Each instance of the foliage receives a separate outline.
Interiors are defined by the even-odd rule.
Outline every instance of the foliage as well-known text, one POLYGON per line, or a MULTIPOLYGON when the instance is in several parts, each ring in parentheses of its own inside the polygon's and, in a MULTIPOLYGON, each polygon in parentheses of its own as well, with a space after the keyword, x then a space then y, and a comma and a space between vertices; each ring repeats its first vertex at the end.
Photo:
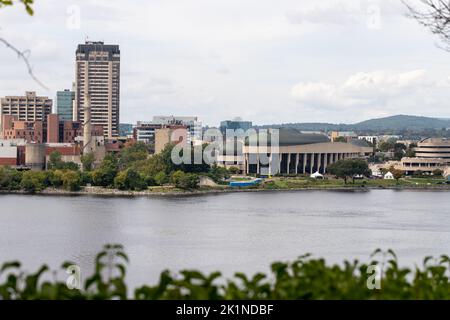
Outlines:
POLYGON ((101 164, 97 169, 93 171, 92 176, 92 180, 93 184, 97 186, 110 187, 114 185, 114 180, 118 172, 118 168, 117 159, 114 155, 108 154, 103 160, 101 164))
POLYGON ((160 171, 154 176, 154 180, 155 184, 161 186, 168 182, 168 178, 166 173, 164 171, 160 171))
POLYGON ((77 170, 80 168, 79 167, 76 163, 72 162, 66 162, 62 161, 62 156, 60 152, 58 151, 53 151, 49 156, 48 169, 53 170, 51 169, 70 170, 77 170))
MULTIPOLYGON (((0 266, 0 300, 75 299, 96 299, 100 300, 119 299, 155 300, 160 299, 179 300, 277 300, 286 299, 295 300, 342 299, 351 300, 434 299, 445 300, 450 299, 450 284, 449 280, 450 257, 443 255, 436 259, 428 256, 424 259, 421 267, 410 268, 400 267, 395 253, 391 250, 384 252, 378 249, 372 254, 370 263, 361 263, 356 260, 329 266, 324 259, 303 255, 291 262, 276 262, 271 265, 271 274, 258 273, 252 276, 237 272, 231 279, 223 279, 220 272, 205 274, 195 270, 183 270, 175 275, 167 270, 161 273, 159 282, 154 285, 143 285, 129 293, 125 280, 127 266, 129 260, 121 245, 108 245, 95 257, 95 270, 93 275, 86 278, 79 288, 69 289, 65 282, 49 276, 51 271, 46 264, 30 275, 24 272, 19 261, 7 262, 0 266), (379 284, 375 280, 375 268, 379 270, 379 284)), ((73 263, 65 261, 60 268, 66 271, 73 263)))
POLYGON ((232 166, 233 167, 229 167, 228 170, 230 174, 237 174, 241 171, 240 170, 238 167, 232 166))
POLYGON ((395 143, 394 146, 394 159, 396 160, 400 160, 405 156, 407 151, 407 147, 403 144, 399 143, 395 143))
POLYGON ((177 171, 176 171, 172 174, 171 179, 175 187, 185 190, 190 190, 198 188, 198 187, 200 180, 198 176, 198 175, 191 173, 186 173, 180 170, 179 170, 177 171))
POLYGON ((347 143, 347 141, 345 137, 341 136, 334 138, 334 141, 332 142, 336 142, 347 143))
POLYGON ((118 164, 121 170, 132 166, 135 162, 147 159, 148 155, 148 151, 145 143, 141 142, 137 142, 135 143, 130 143, 125 146, 121 151, 119 155, 119 159, 118 164))
POLYGON ((55 170, 51 171, 47 171, 46 173, 47 177, 47 184, 56 188, 58 188, 62 186, 63 184, 63 179, 64 171, 60 170, 55 170))
POLYGON ((404 172, 402 170, 396 169, 395 168, 391 170, 391 174, 392 173, 394 178, 397 182, 402 178, 404 177, 404 172))
POLYGON ((216 182, 219 182, 230 177, 230 172, 226 168, 219 166, 216 164, 215 164, 209 168, 208 176, 216 182))
POLYGON ((435 169, 433 172, 433 176, 442 177, 444 175, 444 171, 440 169, 435 169))
POLYGON ((335 175, 336 177, 344 179, 346 184, 349 178, 353 178, 353 183, 356 176, 360 175, 368 177, 371 175, 371 172, 366 161, 362 159, 347 159, 343 160, 340 160, 330 165, 327 169, 329 173, 335 175))
POLYGON ((62 184, 64 188, 65 189, 71 191, 76 191, 80 190, 82 182, 81 179, 80 173, 77 171, 66 170, 62 175, 62 184))
POLYGON ((22 176, 21 172, 14 169, 12 169, 8 167, 1 167, 0 165, 0 190, 16 190, 20 189, 20 185, 22 177, 22 176))
POLYGON ((27 171, 23 173, 20 185, 22 189, 23 189, 28 192, 38 192, 44 190, 47 186, 45 182, 46 182, 46 174, 43 172, 31 171, 27 171))
POLYGON ((84 171, 91 171, 93 167, 93 164, 95 160, 95 157, 93 153, 86 153, 81 156, 81 161, 83 168, 84 171))
POLYGON ((115 187, 121 190, 142 190, 146 188, 147 186, 145 180, 136 170, 132 168, 129 168, 125 170, 120 172, 119 173, 116 177, 115 176, 114 183, 115 187))
MULTIPOLYGON (((25 9, 29 15, 33 15, 34 12, 32 8, 32 3, 33 5, 34 0, 19 0, 25 7, 25 9)), ((0 0, 0 8, 4 7, 5 6, 9 6, 13 5, 15 1, 11 0, 0 0)))

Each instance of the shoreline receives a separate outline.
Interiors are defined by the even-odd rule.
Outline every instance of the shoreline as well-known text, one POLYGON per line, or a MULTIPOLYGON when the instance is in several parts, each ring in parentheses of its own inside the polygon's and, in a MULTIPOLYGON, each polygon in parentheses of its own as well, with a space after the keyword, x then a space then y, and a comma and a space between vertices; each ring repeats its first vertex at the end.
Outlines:
POLYGON ((60 189, 51 189, 49 188, 39 192, 32 193, 21 190, 0 190, 0 195, 31 195, 54 196, 85 196, 110 197, 187 197, 196 196, 215 195, 233 193, 271 192, 290 192, 313 191, 346 192, 369 192, 373 190, 415 191, 423 191, 446 192, 450 192, 450 186, 367 186, 363 187, 359 186, 350 186, 346 187, 310 187, 278 189, 266 189, 262 188, 248 189, 208 189, 188 191, 173 190, 169 191, 153 191, 149 190, 139 191, 129 191, 114 189, 110 189, 98 187, 88 187, 78 191, 71 191, 60 189))

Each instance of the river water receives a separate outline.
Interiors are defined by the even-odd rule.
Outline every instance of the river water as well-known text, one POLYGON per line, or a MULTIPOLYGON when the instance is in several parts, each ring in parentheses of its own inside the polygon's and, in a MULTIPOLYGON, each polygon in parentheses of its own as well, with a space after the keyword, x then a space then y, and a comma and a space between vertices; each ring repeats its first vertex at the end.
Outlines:
POLYGON ((326 258, 330 262, 341 262, 345 259, 358 258, 365 262, 375 248, 394 249, 403 265, 419 264, 426 255, 450 254, 450 193, 431 191, 408 191, 374 190, 365 192, 340 191, 305 191, 236 193, 190 197, 112 198, 85 196, 68 197, 60 196, 0 195, 0 262, 20 258, 28 271, 33 271, 44 262, 57 269, 63 261, 70 260, 80 265, 85 275, 90 274, 96 253, 107 243, 122 243, 130 257, 127 280, 133 286, 145 283, 154 284, 162 270, 167 268, 176 271, 186 268, 207 271, 221 270, 229 277, 237 270, 252 274, 261 271, 267 271, 270 263, 277 260, 291 260, 305 253, 326 258))

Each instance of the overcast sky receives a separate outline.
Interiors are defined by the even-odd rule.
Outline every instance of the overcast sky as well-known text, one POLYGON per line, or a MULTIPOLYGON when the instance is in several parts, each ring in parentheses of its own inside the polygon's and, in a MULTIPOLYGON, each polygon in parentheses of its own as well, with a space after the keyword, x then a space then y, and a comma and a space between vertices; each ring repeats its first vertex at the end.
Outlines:
POLYGON ((399 114, 450 117, 450 54, 436 47, 437 38, 405 15, 406 11, 400 0, 185 0, 36 0, 34 17, 29 17, 20 5, 0 10, 0 36, 22 49, 30 49, 35 74, 48 86, 49 90, 42 89, 28 76, 24 65, 13 52, 0 44, 1 73, 0 82, 0 96, 21 94, 28 89, 53 98, 57 90, 69 88, 74 80, 75 47, 86 39, 103 41, 108 44, 119 44, 121 51, 121 122, 149 120, 155 115, 196 115, 207 125, 218 125, 220 120, 238 117, 260 124, 291 122, 337 122, 352 123, 370 118, 399 114))

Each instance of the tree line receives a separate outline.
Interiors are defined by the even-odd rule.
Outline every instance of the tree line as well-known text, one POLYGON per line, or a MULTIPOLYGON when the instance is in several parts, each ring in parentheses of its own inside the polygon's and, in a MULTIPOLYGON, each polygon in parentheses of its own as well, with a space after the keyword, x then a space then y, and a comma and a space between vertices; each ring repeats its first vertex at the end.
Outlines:
POLYGON ((96 168, 93 167, 94 157, 90 154, 80 157, 84 170, 81 170, 78 164, 71 162, 63 162, 60 153, 56 151, 50 154, 46 171, 20 171, 7 167, 0 167, 0 190, 23 190, 27 192, 39 192, 49 187, 65 189, 71 191, 78 191, 84 186, 90 185, 123 190, 144 190, 151 186, 162 186, 168 184, 184 190, 191 190, 199 188, 200 175, 207 176, 219 183, 232 174, 238 172, 237 168, 226 169, 215 165, 211 166, 203 162, 199 164, 187 164, 175 165, 171 160, 171 155, 174 145, 167 145, 160 154, 149 155, 146 144, 140 142, 129 143, 117 154, 108 154, 96 168))

